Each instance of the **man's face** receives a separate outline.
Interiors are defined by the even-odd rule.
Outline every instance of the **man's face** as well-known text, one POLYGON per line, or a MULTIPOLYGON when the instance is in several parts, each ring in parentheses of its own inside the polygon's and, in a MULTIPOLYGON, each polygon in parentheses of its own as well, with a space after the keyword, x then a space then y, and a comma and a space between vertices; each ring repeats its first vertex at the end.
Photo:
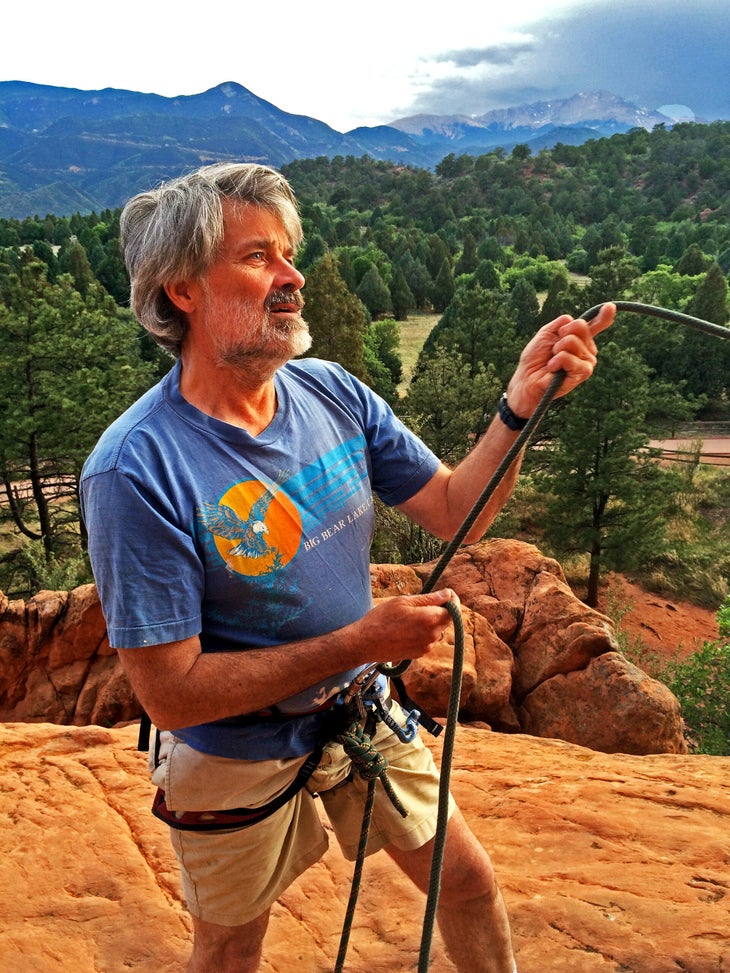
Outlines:
POLYGON ((275 367, 307 351, 311 344, 309 330, 301 315, 303 300, 300 291, 304 284, 304 277, 293 265, 294 254, 284 226, 275 215, 257 206, 224 204, 224 240, 215 261, 192 287, 196 295, 194 311, 190 314, 192 348, 196 345, 215 357, 216 364, 240 368, 270 363, 275 367))

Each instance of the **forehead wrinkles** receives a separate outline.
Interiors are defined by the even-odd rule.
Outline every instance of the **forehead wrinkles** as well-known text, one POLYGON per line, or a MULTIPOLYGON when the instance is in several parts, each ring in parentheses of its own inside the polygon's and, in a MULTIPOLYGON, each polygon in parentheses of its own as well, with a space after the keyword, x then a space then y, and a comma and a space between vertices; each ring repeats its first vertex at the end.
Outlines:
POLYGON ((228 201, 223 206, 223 237, 218 253, 220 254, 240 247, 251 246, 263 248, 273 247, 285 253, 293 253, 297 248, 286 225, 282 220, 279 214, 259 205, 248 203, 232 203, 228 201))

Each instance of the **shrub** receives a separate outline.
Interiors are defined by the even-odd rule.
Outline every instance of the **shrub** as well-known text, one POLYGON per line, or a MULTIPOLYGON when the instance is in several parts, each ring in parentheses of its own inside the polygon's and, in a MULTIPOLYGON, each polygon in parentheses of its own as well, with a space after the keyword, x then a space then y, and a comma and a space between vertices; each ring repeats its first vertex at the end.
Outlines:
POLYGON ((730 598, 727 598, 717 613, 720 636, 719 640, 705 643, 702 648, 684 662, 673 664, 668 682, 669 688, 679 700, 686 725, 689 745, 694 752, 723 756, 730 755, 730 598))

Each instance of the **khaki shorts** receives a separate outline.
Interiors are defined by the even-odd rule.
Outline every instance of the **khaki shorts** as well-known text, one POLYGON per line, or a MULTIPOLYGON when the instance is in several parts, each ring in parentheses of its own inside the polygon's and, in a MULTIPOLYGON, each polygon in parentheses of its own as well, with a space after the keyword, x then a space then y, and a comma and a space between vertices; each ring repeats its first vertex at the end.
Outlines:
MULTIPOLYGON (((213 831, 183 831, 170 828, 171 840, 179 862, 183 888, 189 912, 206 921, 227 926, 246 924, 265 912, 286 888, 325 853, 329 842, 313 794, 319 796, 344 855, 352 861, 357 855, 368 783, 356 773, 350 778, 351 763, 338 743, 329 745, 308 785, 278 811, 252 826, 235 830, 213 831)), ((174 812, 263 806, 288 787, 305 758, 281 761, 241 761, 207 755, 192 749, 169 732, 160 733, 155 766, 151 751, 152 782, 165 790, 167 806, 174 812)), ((431 839, 436 831, 439 776, 431 755, 419 737, 406 745, 384 724, 379 722, 373 743, 388 762, 388 777, 409 815, 403 819, 378 782, 366 853, 371 854, 391 844, 403 850, 417 849, 431 839)), ((400 723, 406 722, 401 708, 394 701, 391 713, 400 723)))

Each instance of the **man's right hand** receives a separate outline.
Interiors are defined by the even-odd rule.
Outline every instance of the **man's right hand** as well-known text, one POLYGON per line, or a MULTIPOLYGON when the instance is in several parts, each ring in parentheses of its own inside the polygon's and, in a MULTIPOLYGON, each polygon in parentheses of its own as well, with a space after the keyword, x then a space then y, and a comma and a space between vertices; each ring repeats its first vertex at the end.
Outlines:
POLYGON ((353 623, 353 628, 358 629, 358 636, 372 645, 372 659, 379 659, 383 656, 392 661, 419 658, 426 654, 434 643, 442 639, 444 632, 452 623, 452 617, 445 605, 451 601, 459 606, 459 599, 454 591, 448 588, 426 594, 402 595, 382 600, 357 623, 353 623))

